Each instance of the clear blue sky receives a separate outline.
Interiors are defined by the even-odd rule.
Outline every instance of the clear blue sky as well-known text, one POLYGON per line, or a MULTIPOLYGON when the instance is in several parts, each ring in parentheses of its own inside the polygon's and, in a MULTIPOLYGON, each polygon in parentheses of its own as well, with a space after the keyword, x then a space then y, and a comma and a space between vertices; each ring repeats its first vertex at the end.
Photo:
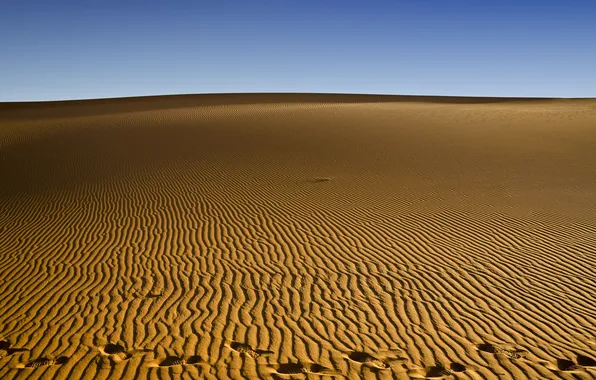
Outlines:
POLYGON ((356 93, 574 97, 596 97, 596 0, 399 0, 385 1, 363 0, 265 0, 119 1, 58 0, 54 1, 0 0, 0 101, 73 99, 183 93, 248 92, 331 92, 356 93))

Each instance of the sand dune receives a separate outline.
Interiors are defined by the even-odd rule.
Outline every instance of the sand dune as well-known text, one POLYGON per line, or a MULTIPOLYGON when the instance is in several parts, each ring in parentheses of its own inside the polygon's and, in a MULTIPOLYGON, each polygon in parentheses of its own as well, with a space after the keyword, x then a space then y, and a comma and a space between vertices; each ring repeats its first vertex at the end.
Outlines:
POLYGON ((0 103, 0 378, 154 378, 259 379, 282 378, 408 379, 412 378, 503 379, 593 379, 596 369, 596 99, 504 99, 295 94, 232 94, 111 99, 67 102, 0 103))

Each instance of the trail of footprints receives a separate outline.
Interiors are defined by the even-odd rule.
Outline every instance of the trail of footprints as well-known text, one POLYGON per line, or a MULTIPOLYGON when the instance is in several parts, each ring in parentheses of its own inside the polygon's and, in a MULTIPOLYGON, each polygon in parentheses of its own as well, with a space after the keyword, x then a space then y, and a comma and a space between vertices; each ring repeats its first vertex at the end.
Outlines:
POLYGON ((564 372, 575 373, 584 372, 586 368, 596 367, 596 360, 592 358, 580 354, 576 354, 576 362, 568 359, 560 358, 556 359, 556 363, 545 363, 548 368, 554 371, 559 371, 564 372))
MULTIPOLYGON (((546 368, 556 372, 562 372, 575 373, 584 372, 587 368, 596 367, 596 360, 581 354, 576 354, 576 362, 563 358, 557 358, 555 362, 549 362, 541 361, 538 363, 545 365, 546 368)), ((502 356, 511 360, 529 360, 528 358, 529 352, 525 350, 511 347, 503 346, 487 343, 477 344, 476 348, 480 351, 498 356, 502 356)))
MULTIPOLYGON (((396 356, 393 351, 388 351, 394 355, 373 354, 362 351, 348 351, 343 353, 343 357, 348 361, 377 370, 387 370, 399 365, 405 366, 409 359, 396 356)), ((300 361, 274 364, 266 364, 272 374, 292 376, 297 375, 342 375, 339 371, 329 368, 317 363, 305 363, 300 361)), ((459 363, 452 363, 446 364, 438 363, 433 366, 423 367, 406 368, 408 375, 413 378, 440 379, 466 372, 469 368, 459 363)), ((588 368, 596 368, 596 359, 577 353, 574 361, 569 359, 559 358, 552 362, 542 362, 549 370, 571 373, 583 372, 588 368)), ((97 347, 101 356, 107 358, 114 365, 130 359, 136 355, 141 355, 154 351, 145 349, 128 350, 122 345, 115 342, 97 347)), ((474 346, 479 352, 513 360, 528 360, 528 351, 511 346, 486 343, 481 343, 474 346)), ((147 362, 147 367, 166 367, 209 364, 200 355, 185 356, 168 355, 147 362)), ((235 353, 255 360, 274 354, 273 351, 258 349, 244 343, 233 341, 226 345, 235 353)), ((65 356, 51 357, 42 356, 31 360, 17 364, 15 368, 32 369, 65 364, 70 359, 65 356)), ((0 359, 30 350, 25 348, 13 347, 9 340, 0 340, 0 359)))

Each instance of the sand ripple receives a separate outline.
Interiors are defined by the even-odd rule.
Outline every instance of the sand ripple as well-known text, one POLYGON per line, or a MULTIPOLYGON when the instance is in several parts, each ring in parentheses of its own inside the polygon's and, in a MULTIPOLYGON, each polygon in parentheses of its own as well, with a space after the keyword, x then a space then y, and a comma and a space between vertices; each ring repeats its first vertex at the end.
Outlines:
POLYGON ((403 379, 416 378, 589 379, 596 375, 596 174, 596 102, 587 100, 493 101, 415 99, 282 95, 237 97, 213 96, 63 103, 52 106, 2 105, 0 112, 0 378, 233 378, 328 378, 403 379))

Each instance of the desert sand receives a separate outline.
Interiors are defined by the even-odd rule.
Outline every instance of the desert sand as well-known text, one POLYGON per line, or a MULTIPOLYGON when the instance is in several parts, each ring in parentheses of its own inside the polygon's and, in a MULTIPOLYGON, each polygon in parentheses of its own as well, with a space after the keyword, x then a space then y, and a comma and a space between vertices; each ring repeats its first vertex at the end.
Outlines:
POLYGON ((593 379, 596 371, 596 99, 521 99, 301 94, 220 94, 30 103, 0 103, 0 378, 115 379, 152 378, 261 379, 290 378, 409 379, 413 378, 500 379, 593 379))

